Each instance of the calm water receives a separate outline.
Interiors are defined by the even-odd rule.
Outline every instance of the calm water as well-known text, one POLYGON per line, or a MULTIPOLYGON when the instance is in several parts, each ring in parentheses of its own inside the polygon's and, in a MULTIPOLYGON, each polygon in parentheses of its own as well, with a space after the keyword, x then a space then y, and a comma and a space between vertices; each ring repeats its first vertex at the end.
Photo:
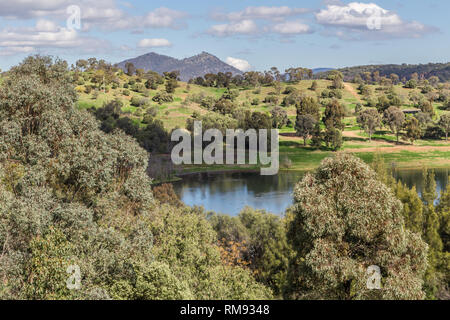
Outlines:
MULTIPOLYGON (((259 173, 239 173, 203 173, 184 176, 183 180, 174 184, 175 191, 180 197, 183 202, 190 206, 198 205, 203 206, 207 210, 233 215, 237 215, 245 206, 250 206, 257 209, 264 209, 270 212, 281 214, 292 204, 292 194, 294 186, 302 177, 304 173, 294 172, 281 172, 276 176, 260 176, 259 173)), ((422 170, 399 170, 397 169, 394 176, 410 187, 415 186, 420 194, 422 188, 422 170)), ((438 193, 447 187, 450 169, 435 169, 438 193)))

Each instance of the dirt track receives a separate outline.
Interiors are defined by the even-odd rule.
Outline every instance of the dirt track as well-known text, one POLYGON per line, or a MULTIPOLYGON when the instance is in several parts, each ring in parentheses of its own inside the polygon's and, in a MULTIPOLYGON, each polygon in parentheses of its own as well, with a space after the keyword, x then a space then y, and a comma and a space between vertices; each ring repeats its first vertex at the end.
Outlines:
POLYGON ((344 85, 345 89, 351 93, 359 102, 362 102, 359 95, 358 94, 354 87, 347 83, 344 83, 344 85))

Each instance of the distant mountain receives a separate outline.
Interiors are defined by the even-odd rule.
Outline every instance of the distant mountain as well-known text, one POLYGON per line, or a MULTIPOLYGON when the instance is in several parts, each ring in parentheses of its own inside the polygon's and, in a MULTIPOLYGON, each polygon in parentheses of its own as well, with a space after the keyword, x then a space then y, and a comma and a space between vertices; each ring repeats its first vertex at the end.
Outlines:
POLYGON ((410 79, 412 74, 416 73, 420 76, 422 75, 426 78, 433 76, 439 77, 441 81, 450 81, 450 63, 429 63, 427 64, 419 64, 415 65, 409 64, 394 65, 396 64, 380 65, 371 65, 351 67, 339 69, 343 74, 346 81, 352 81, 357 74, 361 75, 365 72, 373 72, 378 71, 381 76, 388 76, 393 73, 397 74, 401 79, 403 78, 410 79))
POLYGON ((314 68, 316 69, 312 69, 314 75, 318 74, 319 73, 331 71, 336 69, 332 68, 314 68))
POLYGON ((180 80, 185 81, 210 73, 216 74, 220 72, 227 73, 225 72, 230 72, 234 75, 243 73, 241 71, 227 64, 211 54, 203 52, 201 54, 188 58, 180 60, 167 56, 154 53, 150 53, 131 59, 123 61, 117 64, 118 67, 125 70, 125 64, 129 62, 134 64, 137 69, 143 69, 147 71, 151 70, 160 73, 174 71, 180 71, 180 80))

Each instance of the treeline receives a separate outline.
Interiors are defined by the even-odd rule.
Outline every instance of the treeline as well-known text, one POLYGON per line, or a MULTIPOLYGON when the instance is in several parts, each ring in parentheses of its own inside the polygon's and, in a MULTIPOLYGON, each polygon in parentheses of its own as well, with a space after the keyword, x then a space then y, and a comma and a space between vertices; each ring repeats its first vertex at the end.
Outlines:
POLYGON ((377 72, 382 76, 388 77, 392 74, 398 75, 400 79, 410 80, 414 74, 418 74, 422 78, 427 79, 434 76, 439 78, 443 82, 450 81, 450 63, 431 63, 427 64, 410 65, 408 64, 395 65, 391 64, 387 65, 372 65, 351 67, 339 69, 339 71, 343 73, 345 81, 351 81, 358 76, 362 76, 367 73, 372 73, 377 72))
POLYGON ((206 74, 205 76, 189 80, 189 83, 207 87, 227 88, 231 85, 236 87, 253 88, 260 86, 270 86, 278 82, 287 82, 296 83, 304 79, 311 79, 313 76, 313 71, 310 69, 298 67, 299 68, 292 68, 286 69, 283 75, 276 67, 272 67, 270 70, 262 72, 253 71, 247 72, 242 75, 234 75, 231 73, 206 74))

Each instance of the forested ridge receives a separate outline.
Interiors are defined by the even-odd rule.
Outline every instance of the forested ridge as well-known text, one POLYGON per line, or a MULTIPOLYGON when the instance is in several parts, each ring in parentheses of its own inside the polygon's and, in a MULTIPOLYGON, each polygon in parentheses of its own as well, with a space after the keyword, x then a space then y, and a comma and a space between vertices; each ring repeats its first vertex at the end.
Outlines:
POLYGON ((397 65, 393 64, 379 65, 371 65, 342 68, 338 70, 343 73, 345 81, 351 81, 358 75, 363 76, 367 72, 374 72, 378 71, 380 75, 388 77, 392 74, 397 74, 402 79, 410 80, 413 74, 417 74, 426 79, 435 76, 439 78, 442 82, 450 81, 450 62, 448 63, 439 63, 417 64, 401 64, 397 65))
MULTIPOLYGON (((427 299, 448 298, 449 270, 450 186, 441 196, 438 203, 433 172, 424 170, 425 192, 421 195, 394 181, 380 157, 370 166, 352 155, 340 152, 324 160, 314 172, 308 173, 295 189, 294 204, 283 217, 246 207, 237 218, 205 212, 200 208, 190 208, 179 202, 170 185, 153 186, 147 173, 149 154, 138 144, 139 134, 133 137, 120 126, 107 126, 108 121, 118 121, 120 117, 104 117, 104 110, 82 110, 76 107, 77 95, 74 77, 65 61, 32 55, 11 70, 0 86, 0 251, 0 299, 225 299, 427 299), (370 265, 378 265, 382 273, 382 290, 368 290, 366 271, 370 265), (78 266, 81 272, 80 287, 72 290, 67 286, 68 266, 78 266)), ((345 111, 337 101, 329 100, 322 115, 314 98, 304 98, 298 104, 298 121, 295 125, 300 132, 311 121, 320 134, 320 140, 334 149, 345 111), (321 116, 326 131, 323 136, 317 124, 321 116)), ((218 117, 241 122, 250 126, 273 127, 273 119, 257 112, 233 120, 229 114, 235 92, 227 90, 223 98, 213 103, 218 117)), ((176 75, 165 74, 166 94, 176 83, 176 75)), ((339 86, 342 79, 338 76, 331 80, 333 86, 339 86)), ((273 117, 284 123, 286 118, 274 112, 273 117)), ((111 113, 121 108, 105 105, 111 113)), ((301 77, 305 69, 294 72, 301 77)))

